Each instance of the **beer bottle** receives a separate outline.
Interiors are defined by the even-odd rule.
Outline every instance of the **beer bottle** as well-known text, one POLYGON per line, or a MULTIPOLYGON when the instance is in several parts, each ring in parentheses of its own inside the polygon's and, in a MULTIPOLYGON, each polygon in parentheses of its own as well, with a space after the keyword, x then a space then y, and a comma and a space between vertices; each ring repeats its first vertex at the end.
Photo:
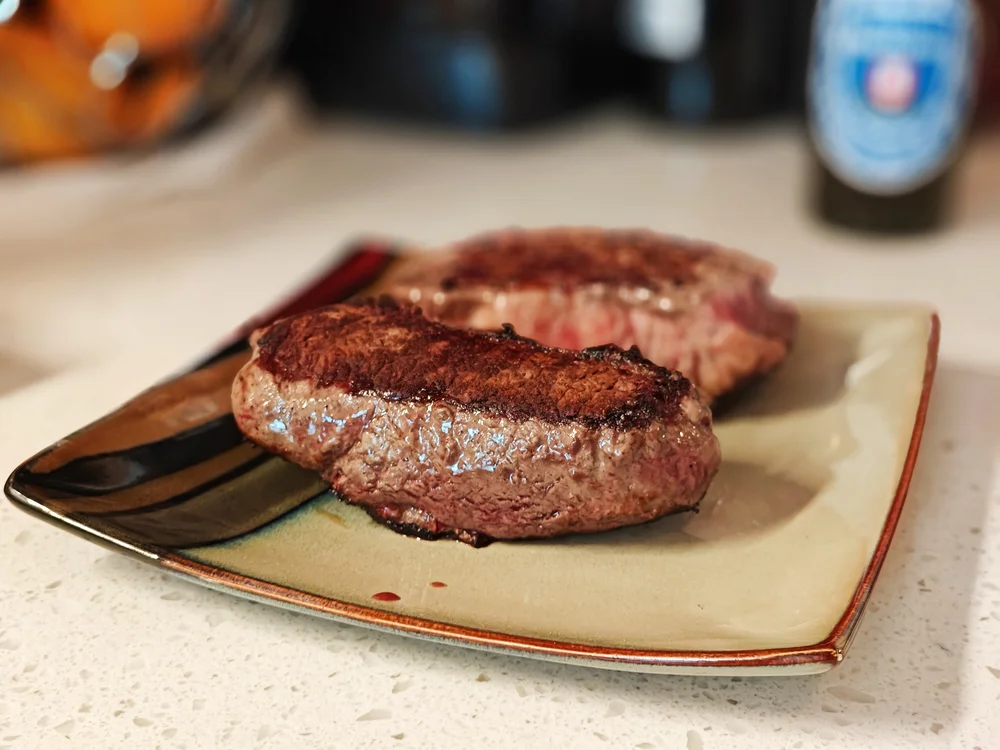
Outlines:
POLYGON ((814 157, 813 209, 826 221, 856 229, 890 233, 920 232, 936 228, 946 220, 951 179, 974 110, 979 18, 974 0, 819 0, 814 18, 813 43, 807 85, 809 125, 814 157))

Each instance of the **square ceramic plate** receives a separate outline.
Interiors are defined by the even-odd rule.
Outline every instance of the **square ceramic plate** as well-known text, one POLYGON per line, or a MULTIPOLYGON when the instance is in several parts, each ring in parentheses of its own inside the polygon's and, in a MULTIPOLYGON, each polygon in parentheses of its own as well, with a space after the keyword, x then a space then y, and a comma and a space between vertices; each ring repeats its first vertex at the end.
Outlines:
POLYGON ((26 462, 8 479, 7 494, 22 509, 95 541, 216 589, 348 622, 463 645, 608 668, 681 673, 801 674, 825 671, 841 661, 861 618, 899 517, 916 457, 939 343, 937 318, 923 307, 803 304, 800 341, 786 365, 716 421, 725 461, 700 511, 620 531, 545 541, 494 544, 478 550, 453 541, 428 542, 394 534, 328 493, 316 475, 266 454, 242 440, 229 411, 230 381, 248 356, 246 336, 257 324, 370 289, 398 256, 378 245, 360 245, 344 261, 279 310, 248 323, 227 346, 192 370, 162 383, 26 462))

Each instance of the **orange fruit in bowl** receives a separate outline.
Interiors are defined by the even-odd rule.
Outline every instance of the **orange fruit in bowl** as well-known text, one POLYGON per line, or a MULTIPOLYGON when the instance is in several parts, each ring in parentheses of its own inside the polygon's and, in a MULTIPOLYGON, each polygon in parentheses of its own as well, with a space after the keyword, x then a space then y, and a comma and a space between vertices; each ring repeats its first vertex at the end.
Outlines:
POLYGON ((87 154, 90 150, 89 146, 71 124, 35 103, 11 96, 8 92, 0 90, 0 161, 7 160, 23 162, 80 156, 87 154))
POLYGON ((214 31, 225 17, 229 0, 47 0, 56 27, 66 30, 93 50, 101 49, 109 38, 117 34, 129 34, 137 41, 140 55, 149 56, 171 51, 194 43, 214 31))
POLYGON ((101 91, 93 83, 90 76, 90 60, 72 55, 57 44, 41 30, 30 27, 0 25, 0 88, 8 93, 43 98, 64 109, 72 111, 86 111, 101 100, 101 91))
POLYGON ((104 145, 109 135, 106 117, 109 100, 107 94, 94 86, 90 78, 89 61, 72 56, 57 45, 40 30, 24 26, 0 25, 0 156, 16 160, 28 160, 81 154, 104 145))

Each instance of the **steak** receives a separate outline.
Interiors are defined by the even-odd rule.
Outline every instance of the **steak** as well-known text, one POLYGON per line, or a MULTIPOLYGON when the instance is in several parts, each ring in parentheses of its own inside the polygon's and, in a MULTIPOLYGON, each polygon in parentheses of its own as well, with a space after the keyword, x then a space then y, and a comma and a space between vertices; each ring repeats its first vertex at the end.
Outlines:
POLYGON ((236 377, 232 390, 233 411, 239 428, 251 441, 300 465, 318 471, 345 500, 362 506, 375 518, 400 531, 429 538, 449 536, 471 543, 599 531, 643 522, 696 507, 720 464, 720 446, 712 431, 711 413, 687 379, 612 345, 578 352, 551 348, 517 335, 510 327, 496 333, 457 329, 426 319, 417 308, 385 298, 375 301, 342 303, 282 320, 252 335, 253 356, 236 377))
POLYGON ((666 368, 680 370, 697 385, 709 401, 776 367, 787 356, 798 323, 793 306, 772 296, 769 287, 775 272, 769 264, 739 252, 645 231, 558 228, 538 230, 515 229, 478 236, 436 253, 417 254, 390 272, 380 290, 392 296, 421 306, 429 317, 453 326, 490 330, 509 322, 524 335, 552 347, 579 349, 610 343, 626 349, 636 345, 648 359, 666 368))

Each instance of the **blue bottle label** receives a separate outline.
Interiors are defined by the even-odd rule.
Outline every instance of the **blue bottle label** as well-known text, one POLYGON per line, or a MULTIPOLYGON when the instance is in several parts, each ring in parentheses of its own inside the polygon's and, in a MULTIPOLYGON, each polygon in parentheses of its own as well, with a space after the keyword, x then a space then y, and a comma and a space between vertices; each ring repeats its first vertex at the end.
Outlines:
POLYGON ((973 103, 974 70, 977 16, 971 0, 821 0, 815 15, 813 50, 809 79, 812 136, 821 159, 838 178, 859 191, 889 196, 909 192, 931 181, 948 168, 963 138, 973 103))

